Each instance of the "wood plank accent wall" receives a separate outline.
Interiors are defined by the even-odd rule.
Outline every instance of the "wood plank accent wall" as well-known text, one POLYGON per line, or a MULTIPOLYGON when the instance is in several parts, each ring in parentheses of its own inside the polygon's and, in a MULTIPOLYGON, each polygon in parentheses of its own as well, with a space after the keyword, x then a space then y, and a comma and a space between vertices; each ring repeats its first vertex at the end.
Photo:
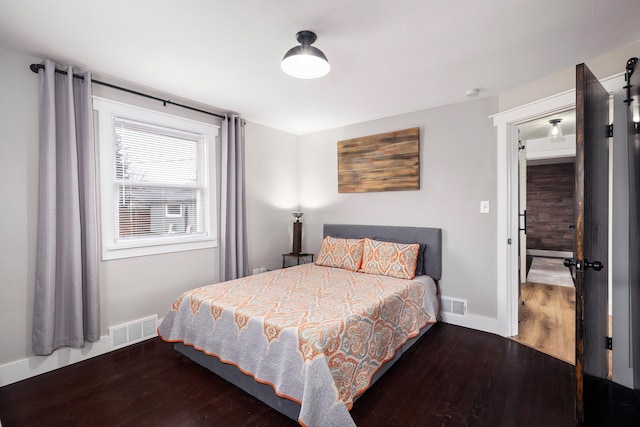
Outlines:
POLYGON ((346 140, 338 141, 338 193, 346 193, 413 190, 420 190, 419 127, 346 140))
POLYGON ((574 252, 574 238, 575 230, 568 226, 575 223, 574 210, 574 163, 561 163, 557 164, 527 166, 527 249, 566 251, 574 252))

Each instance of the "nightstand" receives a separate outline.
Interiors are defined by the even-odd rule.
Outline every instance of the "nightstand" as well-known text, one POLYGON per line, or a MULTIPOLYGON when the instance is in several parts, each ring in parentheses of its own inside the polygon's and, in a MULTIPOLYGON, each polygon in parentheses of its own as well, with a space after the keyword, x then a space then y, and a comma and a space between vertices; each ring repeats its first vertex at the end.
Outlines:
POLYGON ((310 258, 310 262, 313 263, 314 259, 314 254, 310 253, 302 253, 298 254, 290 253, 284 253, 286 254, 282 254, 282 268, 288 267, 288 265, 286 265, 288 257, 289 258, 295 258, 296 260, 296 265, 300 265, 302 263, 307 263, 307 258, 310 258))

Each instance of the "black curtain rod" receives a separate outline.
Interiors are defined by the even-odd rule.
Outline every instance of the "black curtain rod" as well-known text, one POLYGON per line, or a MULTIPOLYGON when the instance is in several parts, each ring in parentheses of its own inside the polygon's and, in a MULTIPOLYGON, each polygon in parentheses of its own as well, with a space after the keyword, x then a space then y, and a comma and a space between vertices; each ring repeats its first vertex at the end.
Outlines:
MULTIPOLYGON (((108 87, 147 98, 162 102, 165 107, 168 104, 176 106, 201 113, 210 115, 225 119, 227 118, 227 116, 207 111, 182 104, 171 101, 133 90, 111 84, 94 79, 91 79, 92 83, 108 87)), ((44 68, 44 64, 30 64, 30 70, 37 74, 39 70, 44 68)), ((56 69, 55 72, 61 74, 67 75, 67 71, 56 69)), ((77 74, 73 74, 73 77, 84 80, 84 76, 77 74)))

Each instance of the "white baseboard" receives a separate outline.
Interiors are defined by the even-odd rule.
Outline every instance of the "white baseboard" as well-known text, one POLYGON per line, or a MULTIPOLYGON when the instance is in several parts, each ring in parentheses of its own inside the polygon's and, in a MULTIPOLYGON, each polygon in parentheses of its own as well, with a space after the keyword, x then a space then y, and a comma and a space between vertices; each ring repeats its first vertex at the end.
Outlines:
POLYGON ((544 257, 557 258, 573 258, 573 252, 567 251, 542 250, 527 249, 526 253, 527 255, 544 257))
MULTIPOLYGON (((31 356, 26 358, 0 365, 0 387, 39 375, 48 372, 110 352, 112 345, 109 335, 104 335, 97 341, 92 343, 86 342, 85 347, 80 349, 64 348, 59 349, 49 356, 31 356)), ((150 336, 145 336, 140 339, 128 342, 128 345, 149 339, 157 336, 157 332, 150 336)), ((157 325, 163 320, 159 319, 157 325)))
POLYGON ((52 355, 46 356, 33 356, 0 365, 0 387, 42 374, 57 369, 107 353, 110 347, 109 338, 106 334, 100 338, 98 342, 86 343, 85 347, 81 349, 61 348, 55 351, 52 355))
POLYGON ((495 334, 500 335, 498 332, 498 322, 497 318, 492 318, 484 316, 476 315, 469 313, 465 316, 461 316, 449 313, 442 313, 441 311, 442 321, 445 323, 466 327, 472 329, 478 330, 495 334))

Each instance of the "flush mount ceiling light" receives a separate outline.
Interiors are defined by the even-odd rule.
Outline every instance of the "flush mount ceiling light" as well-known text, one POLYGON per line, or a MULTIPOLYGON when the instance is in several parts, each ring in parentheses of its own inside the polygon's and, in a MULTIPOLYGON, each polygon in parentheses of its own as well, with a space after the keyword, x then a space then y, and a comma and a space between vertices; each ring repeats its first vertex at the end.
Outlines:
POLYGON ((560 127, 560 123, 563 119, 553 119, 548 122, 552 125, 551 130, 550 128, 548 135, 552 142, 554 142, 558 141, 562 138, 563 134, 562 128, 560 127))
POLYGON ((318 78, 326 75, 330 70, 329 62, 323 52, 318 48, 311 46, 317 39, 316 34, 311 31, 299 31, 296 36, 297 40, 301 45, 291 48, 285 55, 281 63, 281 69, 288 75, 298 78, 309 79, 318 78))

